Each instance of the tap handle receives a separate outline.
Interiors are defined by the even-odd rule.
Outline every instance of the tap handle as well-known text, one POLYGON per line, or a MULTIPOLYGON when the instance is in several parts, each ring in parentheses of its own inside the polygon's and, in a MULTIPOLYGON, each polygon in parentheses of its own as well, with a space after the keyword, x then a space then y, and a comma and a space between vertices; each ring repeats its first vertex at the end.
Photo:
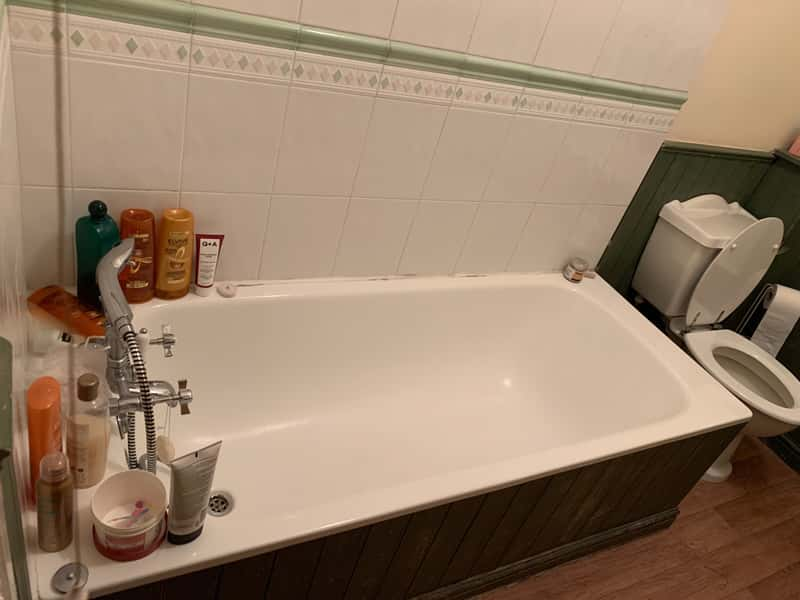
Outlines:
POLYGON ((178 392, 180 407, 180 411, 181 415, 189 415, 191 412, 189 405, 193 398, 193 394, 188 388, 188 379, 182 379, 178 381, 178 392))

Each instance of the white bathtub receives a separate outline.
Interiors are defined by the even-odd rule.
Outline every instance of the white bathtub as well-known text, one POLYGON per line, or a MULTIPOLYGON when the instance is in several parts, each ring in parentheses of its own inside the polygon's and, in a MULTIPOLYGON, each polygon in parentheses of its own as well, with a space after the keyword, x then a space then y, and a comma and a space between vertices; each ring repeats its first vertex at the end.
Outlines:
MULTIPOLYGON (((420 279, 311 281, 271 283, 241 289, 236 299, 188 297, 177 302, 153 302, 136 308, 135 325, 157 331, 168 322, 178 338, 174 359, 164 360, 159 349, 149 350, 148 363, 151 378, 188 378, 195 395, 191 416, 172 415, 172 434, 179 454, 220 439, 224 440, 214 487, 232 492, 236 507, 226 518, 208 518, 203 536, 185 547, 166 544, 151 556, 133 563, 111 563, 96 552, 90 540, 88 503, 92 490, 79 492, 81 560, 90 568, 89 585, 94 594, 109 592, 256 553, 308 537, 552 473, 748 420, 750 412, 599 278, 575 285, 554 274, 420 279)), ((62 552, 35 556, 41 597, 57 598, 48 585, 53 571, 76 556, 74 546, 62 552)), ((118 441, 110 452, 114 469, 124 468, 118 441)))

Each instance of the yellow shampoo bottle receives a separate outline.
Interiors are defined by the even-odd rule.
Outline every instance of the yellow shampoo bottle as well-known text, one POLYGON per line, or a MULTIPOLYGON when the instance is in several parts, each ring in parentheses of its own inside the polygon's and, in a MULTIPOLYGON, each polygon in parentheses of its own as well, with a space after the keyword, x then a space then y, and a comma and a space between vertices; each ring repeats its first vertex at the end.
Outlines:
POLYGON ((155 295, 163 299, 176 299, 184 296, 189 292, 192 269, 192 259, 194 224, 194 218, 191 212, 182 208, 170 208, 163 211, 158 234, 157 269, 155 295))

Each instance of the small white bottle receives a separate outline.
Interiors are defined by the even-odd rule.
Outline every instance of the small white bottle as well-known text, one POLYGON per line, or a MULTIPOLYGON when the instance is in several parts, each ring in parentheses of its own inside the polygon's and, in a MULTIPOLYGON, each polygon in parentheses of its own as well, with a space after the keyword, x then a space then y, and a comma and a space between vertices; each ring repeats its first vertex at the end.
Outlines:
POLYGON ((77 401, 74 412, 67 418, 67 436, 66 445, 70 468, 76 488, 87 488, 95 485, 102 480, 106 470, 109 429, 109 416, 107 404, 98 400, 99 380, 97 376, 91 373, 85 373, 78 378, 77 387, 77 401))

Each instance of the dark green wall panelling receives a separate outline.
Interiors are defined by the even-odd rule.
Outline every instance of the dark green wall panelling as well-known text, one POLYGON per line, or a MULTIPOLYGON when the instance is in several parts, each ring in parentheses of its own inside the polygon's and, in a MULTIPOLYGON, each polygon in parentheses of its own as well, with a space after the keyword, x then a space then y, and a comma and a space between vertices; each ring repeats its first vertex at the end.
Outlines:
POLYGON ((774 157, 769 153, 739 151, 695 145, 668 142, 662 146, 650 167, 621 221, 598 265, 598 272, 620 293, 627 295, 636 267, 663 205, 674 199, 683 200, 702 193, 718 193, 728 200, 746 204, 769 169, 774 157))

